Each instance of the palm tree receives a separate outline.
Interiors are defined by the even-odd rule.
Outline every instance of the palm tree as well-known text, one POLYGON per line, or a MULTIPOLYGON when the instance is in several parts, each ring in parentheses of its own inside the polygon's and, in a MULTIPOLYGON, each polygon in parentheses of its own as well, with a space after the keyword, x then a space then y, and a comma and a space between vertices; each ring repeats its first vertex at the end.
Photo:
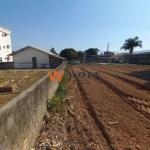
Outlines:
POLYGON ((57 55, 57 54, 56 50, 52 47, 50 50, 50 52, 51 52, 57 55))
POLYGON ((134 46, 135 47, 140 47, 141 49, 142 45, 142 41, 138 40, 139 39, 137 35, 136 37, 132 38, 130 38, 126 40, 125 41, 124 45, 120 48, 122 49, 129 50, 129 54, 132 55, 133 53, 134 46))

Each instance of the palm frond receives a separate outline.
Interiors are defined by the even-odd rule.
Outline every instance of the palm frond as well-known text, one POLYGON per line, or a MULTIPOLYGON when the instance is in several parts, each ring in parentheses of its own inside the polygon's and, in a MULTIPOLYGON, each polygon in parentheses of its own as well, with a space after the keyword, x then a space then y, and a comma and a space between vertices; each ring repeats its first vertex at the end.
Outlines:
POLYGON ((140 38, 137 36, 133 38, 135 41, 136 41, 140 38))
POLYGON ((126 39, 123 46, 122 45, 121 49, 129 50, 129 53, 132 54, 133 52, 134 47, 140 47, 141 49, 142 45, 142 41, 138 40, 140 38, 137 36, 133 38, 126 39))

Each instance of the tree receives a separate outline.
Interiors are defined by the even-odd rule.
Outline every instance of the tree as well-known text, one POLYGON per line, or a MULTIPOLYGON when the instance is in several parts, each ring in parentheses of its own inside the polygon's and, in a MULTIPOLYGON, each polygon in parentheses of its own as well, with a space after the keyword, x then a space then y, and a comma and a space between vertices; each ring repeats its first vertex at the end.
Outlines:
POLYGON ((121 49, 125 49, 126 50, 124 51, 129 50, 129 54, 132 55, 133 53, 134 46, 135 47, 140 47, 141 49, 142 45, 142 41, 138 40, 139 39, 137 35, 136 37, 132 38, 130 38, 124 41, 126 42, 124 44, 121 48, 121 49))
POLYGON ((63 50, 62 50, 59 55, 62 57, 63 57, 69 60, 73 60, 77 58, 77 52, 72 48, 67 48, 63 50))
POLYGON ((77 51, 77 57, 79 60, 83 60, 85 56, 85 52, 81 51, 77 51))
POLYGON ((86 55, 97 55, 99 50, 97 49, 99 48, 88 48, 90 49, 86 50, 86 55))
POLYGON ((52 47, 50 50, 50 52, 51 52, 57 55, 57 54, 56 50, 52 47))

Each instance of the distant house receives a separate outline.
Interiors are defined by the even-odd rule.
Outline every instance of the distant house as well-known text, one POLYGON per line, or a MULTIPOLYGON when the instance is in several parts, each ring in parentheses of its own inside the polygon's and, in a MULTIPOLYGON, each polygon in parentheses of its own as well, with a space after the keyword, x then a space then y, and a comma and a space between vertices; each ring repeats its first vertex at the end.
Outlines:
POLYGON ((123 54, 115 54, 115 55, 111 57, 111 62, 113 63, 117 63, 122 62, 123 58, 123 54))
POLYGON ((104 56, 108 57, 106 56, 110 57, 114 55, 114 53, 109 51, 105 51, 104 54, 104 56))
POLYGON ((86 55, 86 62, 94 62, 105 63, 110 62, 110 58, 105 57, 107 56, 101 55, 86 55))
POLYGON ((97 61, 98 60, 98 56, 96 55, 86 55, 86 60, 91 61, 97 61))
POLYGON ((19 51, 16 51, 9 55, 12 55, 14 60, 14 68, 55 68, 61 64, 62 62, 66 60, 66 59, 50 52, 45 51, 31 46, 27 46, 23 48, 18 50, 19 51))

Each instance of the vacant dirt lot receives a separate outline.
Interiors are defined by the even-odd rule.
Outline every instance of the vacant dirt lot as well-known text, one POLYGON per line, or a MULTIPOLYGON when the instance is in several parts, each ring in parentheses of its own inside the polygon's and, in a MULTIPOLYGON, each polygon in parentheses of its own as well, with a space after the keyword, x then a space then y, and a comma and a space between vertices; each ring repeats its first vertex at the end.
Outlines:
POLYGON ((31 70, 23 70, 25 71, 21 70, 0 70, 0 83, 2 83, 9 80, 14 81, 12 82, 11 82, 7 85, 4 87, 9 86, 10 86, 20 80, 24 77, 25 81, 25 84, 22 85, 13 92, 11 93, 0 93, 0 107, 7 103, 7 102, 11 100, 18 95, 23 91, 25 90, 33 84, 35 83, 45 75, 46 75, 47 72, 42 70, 35 70, 37 71, 31 70))
MULTIPOLYGON (((69 106, 74 106, 75 111, 71 113, 68 112, 64 114, 57 114, 57 124, 54 120, 56 114, 52 117, 50 117, 47 126, 46 124, 46 129, 43 133, 47 134, 46 139, 49 137, 50 141, 55 139, 56 140, 63 142, 63 148, 67 150, 150 150, 150 66, 130 65, 79 65, 70 67, 70 72, 75 73, 75 77, 71 78, 68 84, 67 101, 67 111, 69 106), (84 75, 82 74, 80 72, 84 72, 84 75), (60 124, 62 127, 61 129, 60 124)), ((39 138, 36 144, 40 143, 39 138)), ((36 149, 41 149, 38 145, 36 149)))

